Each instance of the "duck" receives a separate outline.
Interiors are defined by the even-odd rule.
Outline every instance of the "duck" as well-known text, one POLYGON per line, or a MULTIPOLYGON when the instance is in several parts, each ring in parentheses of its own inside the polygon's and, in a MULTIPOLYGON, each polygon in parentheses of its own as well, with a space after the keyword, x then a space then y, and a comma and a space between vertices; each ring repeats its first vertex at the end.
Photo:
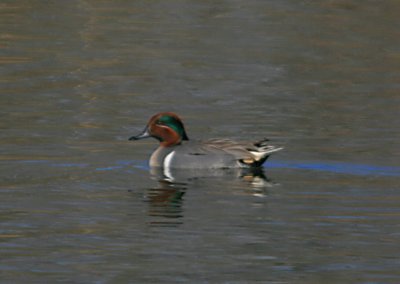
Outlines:
POLYGON ((187 134, 183 123, 181 119, 176 113, 170 112, 162 112, 152 116, 144 129, 140 134, 130 137, 129 140, 134 141, 152 137, 159 141, 159 147, 152 154, 149 161, 150 167, 161 168, 188 169, 213 169, 236 168, 260 168, 272 153, 280 151, 284 148, 270 145, 268 139, 264 138, 255 142, 241 141, 235 141, 230 139, 220 138, 214 138, 202 141, 190 140, 187 134))

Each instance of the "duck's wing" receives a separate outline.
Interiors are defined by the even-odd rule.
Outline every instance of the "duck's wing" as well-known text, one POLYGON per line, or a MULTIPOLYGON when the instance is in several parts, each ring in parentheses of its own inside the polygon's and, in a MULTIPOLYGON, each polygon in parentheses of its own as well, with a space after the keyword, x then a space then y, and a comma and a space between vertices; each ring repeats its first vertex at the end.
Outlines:
POLYGON ((241 166, 239 165, 235 155, 227 151, 225 151, 221 148, 217 146, 197 141, 188 141, 178 146, 175 147, 171 167, 182 168, 233 168, 241 166))
POLYGON ((268 158, 270 154, 279 151, 283 149, 282 147, 277 147, 269 144, 268 139, 264 139, 256 142, 249 142, 235 141, 228 139, 211 139, 203 142, 204 147, 208 149, 218 149, 235 156, 237 160, 247 165, 252 166, 261 166, 264 161, 268 158))

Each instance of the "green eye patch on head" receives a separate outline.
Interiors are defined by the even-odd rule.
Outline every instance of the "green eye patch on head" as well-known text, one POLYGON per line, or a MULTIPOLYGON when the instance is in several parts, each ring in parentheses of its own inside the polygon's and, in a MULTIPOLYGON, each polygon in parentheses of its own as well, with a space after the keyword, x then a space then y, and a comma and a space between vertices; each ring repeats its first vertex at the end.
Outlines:
POLYGON ((157 123, 165 125, 171 128, 176 132, 179 134, 183 141, 184 140, 189 140, 187 136, 182 122, 178 119, 172 116, 166 115, 159 117, 157 123))

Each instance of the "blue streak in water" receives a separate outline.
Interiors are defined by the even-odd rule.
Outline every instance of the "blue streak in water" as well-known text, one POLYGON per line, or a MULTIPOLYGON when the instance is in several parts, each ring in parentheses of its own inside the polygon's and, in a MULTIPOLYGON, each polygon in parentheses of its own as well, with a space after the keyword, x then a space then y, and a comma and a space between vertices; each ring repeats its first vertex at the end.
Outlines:
POLYGON ((106 171, 115 170, 123 168, 123 166, 111 166, 107 167, 104 167, 96 168, 97 171, 106 171))
POLYGON ((296 169, 331 172, 336 173, 355 175, 370 176, 400 176, 400 167, 377 166, 373 165, 363 164, 357 164, 334 162, 329 163, 317 162, 300 162, 282 161, 274 162, 276 161, 271 161, 266 164, 266 168, 283 168, 296 169))
MULTIPOLYGON (((282 168, 302 170, 320 171, 352 175, 367 176, 387 176, 400 177, 400 167, 379 166, 364 164, 356 164, 340 162, 307 162, 285 161, 270 161, 266 163, 266 168, 282 168)), ((114 163, 116 164, 108 166, 96 168, 97 171, 109 171, 129 168, 133 168, 141 170, 148 170, 150 169, 147 161, 133 160, 121 160, 114 163)), ((44 160, 25 160, 18 163, 35 164, 48 164, 54 167, 76 167, 80 168, 89 167, 91 164, 79 163, 55 163, 54 161, 44 160)))
POLYGON ((122 161, 117 161, 116 160, 115 165, 106 167, 96 168, 97 171, 109 171, 126 168, 134 168, 142 170, 148 170, 150 169, 148 165, 147 161, 130 160, 128 161, 124 160, 122 161))

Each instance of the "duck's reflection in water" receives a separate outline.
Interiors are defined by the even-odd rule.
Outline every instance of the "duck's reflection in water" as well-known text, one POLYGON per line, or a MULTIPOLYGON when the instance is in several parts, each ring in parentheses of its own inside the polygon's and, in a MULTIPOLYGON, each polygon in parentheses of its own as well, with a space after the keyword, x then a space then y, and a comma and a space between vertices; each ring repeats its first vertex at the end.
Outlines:
POLYGON ((153 178, 159 181, 167 181, 178 186, 181 185, 189 185, 196 180, 204 180, 212 183, 212 181, 219 182, 228 181, 235 184, 235 187, 239 187, 244 189, 250 193, 255 192, 259 193, 263 191, 266 195, 266 189, 277 184, 268 179, 263 168, 246 168, 212 169, 198 170, 188 169, 184 170, 180 169, 179 170, 156 168, 151 168, 151 174, 153 178))
POLYGON ((149 224, 160 226, 175 226, 181 224, 182 222, 181 218, 183 217, 182 203, 183 199, 182 198, 185 193, 186 189, 186 183, 176 183, 163 179, 158 179, 159 186, 155 188, 150 188, 147 192, 146 196, 146 200, 149 204, 148 215, 153 218, 149 224))
POLYGON ((151 168, 151 175, 158 183, 158 187, 148 189, 145 198, 149 205, 148 214, 152 219, 150 224, 157 226, 175 226, 182 223, 182 218, 184 213, 182 207, 184 201, 183 197, 188 187, 195 187, 198 182, 221 184, 219 182, 227 182, 226 186, 232 186, 246 193, 262 197, 266 196, 268 188, 276 185, 267 178, 262 168, 248 169, 190 170, 176 170, 157 168, 151 168))

